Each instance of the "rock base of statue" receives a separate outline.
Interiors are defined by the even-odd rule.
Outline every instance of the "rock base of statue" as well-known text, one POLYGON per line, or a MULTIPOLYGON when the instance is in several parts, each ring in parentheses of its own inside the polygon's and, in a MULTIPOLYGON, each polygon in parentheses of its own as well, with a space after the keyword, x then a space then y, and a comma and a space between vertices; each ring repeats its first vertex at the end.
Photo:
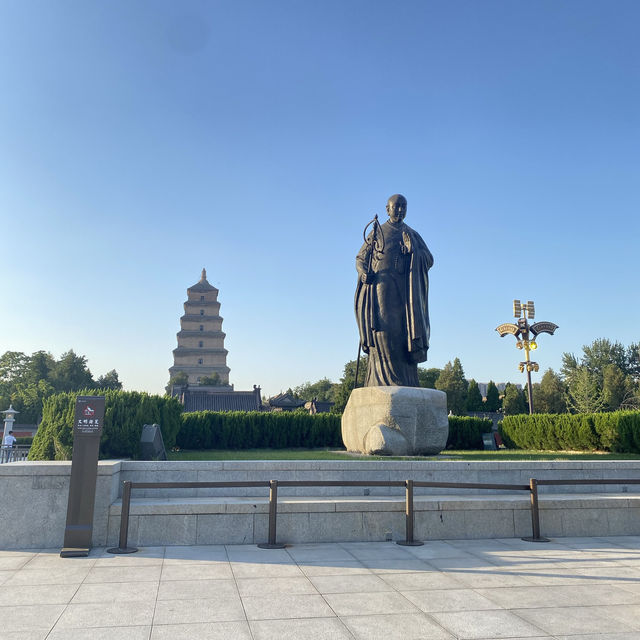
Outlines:
POLYGON ((380 455, 412 455, 437 454, 445 448, 448 435, 448 419, 446 397, 446 393, 434 389, 392 386, 356 388, 351 394, 342 417, 342 439, 348 451, 380 455))

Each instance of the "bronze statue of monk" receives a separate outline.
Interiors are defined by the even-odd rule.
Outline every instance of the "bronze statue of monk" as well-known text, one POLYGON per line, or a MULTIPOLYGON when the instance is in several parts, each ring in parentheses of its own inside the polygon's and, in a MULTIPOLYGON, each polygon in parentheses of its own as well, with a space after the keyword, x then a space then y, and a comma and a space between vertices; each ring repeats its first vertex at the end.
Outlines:
POLYGON ((426 360, 430 333, 428 309, 428 271, 433 264, 433 257, 420 235, 403 222, 408 208, 405 196, 397 194, 390 197, 386 206, 389 220, 381 225, 375 225, 356 257, 356 266, 359 276, 355 299, 355 309, 362 350, 369 355, 365 386, 419 386, 417 364, 426 360))

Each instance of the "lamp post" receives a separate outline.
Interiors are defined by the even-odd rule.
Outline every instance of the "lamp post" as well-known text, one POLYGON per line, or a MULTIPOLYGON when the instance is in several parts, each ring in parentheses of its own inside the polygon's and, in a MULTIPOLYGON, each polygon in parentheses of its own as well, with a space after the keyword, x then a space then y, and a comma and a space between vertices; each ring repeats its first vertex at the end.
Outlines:
POLYGON ((11 403, 9 409, 2 411, 1 413, 5 414, 4 423, 4 429, 2 443, 4 443, 4 439, 9 432, 13 430, 13 425, 15 421, 15 415, 20 412, 13 409, 11 403))
POLYGON ((529 320, 534 319, 535 315, 534 301, 523 303, 519 300, 513 300, 513 316, 518 319, 517 324, 511 323, 505 323, 498 326, 496 330, 501 337, 511 334, 517 339, 516 347, 525 352, 525 360, 519 363, 519 370, 527 373, 527 382, 529 413, 533 414, 533 402, 531 376, 531 371, 539 371, 539 364, 530 360, 530 351, 537 349, 536 337, 541 333, 547 333, 553 335, 558 325, 545 321, 529 324, 529 320))

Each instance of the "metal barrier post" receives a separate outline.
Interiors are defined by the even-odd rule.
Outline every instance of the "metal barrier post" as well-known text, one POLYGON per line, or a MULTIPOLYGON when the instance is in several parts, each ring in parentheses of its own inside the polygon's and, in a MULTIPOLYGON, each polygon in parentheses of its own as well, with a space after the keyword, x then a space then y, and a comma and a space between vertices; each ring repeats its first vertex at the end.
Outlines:
POLYGON ((540 535, 539 509, 538 500, 538 481, 534 478, 530 478, 530 485, 531 514, 532 522, 532 537, 523 537, 522 540, 532 542, 549 542, 549 539, 540 535))
POLYGON ((128 538, 128 529, 130 510, 130 502, 132 485, 132 481, 123 481, 123 488, 121 514, 120 532, 119 539, 119 546, 117 547, 107 549, 107 553, 118 554, 127 554, 137 552, 139 548, 127 546, 128 538))
POLYGON ((286 545, 276 542, 276 531, 277 509, 277 492, 278 480, 270 480, 269 487, 269 511, 268 534, 268 542, 258 544, 257 547, 264 549, 282 549, 286 545))
POLYGON ((414 540, 414 508, 413 497, 414 481, 410 479, 405 481, 406 493, 405 510, 406 530, 405 541, 397 541, 397 545, 408 546, 422 546, 424 542, 414 540))

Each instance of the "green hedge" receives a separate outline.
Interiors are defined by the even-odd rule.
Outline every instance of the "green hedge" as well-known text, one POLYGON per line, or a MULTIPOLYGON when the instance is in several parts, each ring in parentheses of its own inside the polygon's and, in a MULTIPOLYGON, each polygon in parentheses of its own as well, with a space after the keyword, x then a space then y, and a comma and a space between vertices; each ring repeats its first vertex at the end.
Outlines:
POLYGON ((17 437, 16 440, 16 445, 31 445, 33 440, 33 437, 29 436, 29 437, 24 436, 26 437, 17 437))
POLYGON ((76 397, 80 395, 105 395, 105 414, 103 430, 100 443, 100 458, 137 458, 139 454, 139 441, 143 425, 156 423, 160 425, 166 449, 174 446, 176 437, 181 425, 182 406, 177 399, 151 395, 145 393, 114 390, 98 390, 94 389, 56 394, 44 400, 42 420, 33 442, 28 460, 71 460, 73 441, 72 431, 76 397))
MULTIPOLYGON (((255 448, 338 447, 343 446, 341 435, 341 417, 336 414, 322 414, 312 415, 295 412, 203 412, 183 413, 182 418, 183 425, 176 439, 177 446, 186 449, 246 449, 255 448)), ((454 449, 483 449, 482 434, 492 430, 492 420, 480 418, 449 416, 449 435, 447 447, 454 449)))
POLYGON ((601 450, 625 453, 640 453, 640 411, 620 411, 594 414, 542 414, 506 416, 501 423, 500 432, 506 445, 513 448, 552 450, 601 450))
POLYGON ((255 448, 338 447, 342 446, 341 431, 341 415, 326 413, 313 415, 294 412, 219 412, 203 411, 182 414, 182 426, 176 438, 177 447, 188 449, 246 449, 255 448))
POLYGON ((449 433, 446 448, 456 450, 471 450, 484 448, 482 434, 492 431, 493 424, 490 419, 472 417, 452 416, 449 416, 449 433))

